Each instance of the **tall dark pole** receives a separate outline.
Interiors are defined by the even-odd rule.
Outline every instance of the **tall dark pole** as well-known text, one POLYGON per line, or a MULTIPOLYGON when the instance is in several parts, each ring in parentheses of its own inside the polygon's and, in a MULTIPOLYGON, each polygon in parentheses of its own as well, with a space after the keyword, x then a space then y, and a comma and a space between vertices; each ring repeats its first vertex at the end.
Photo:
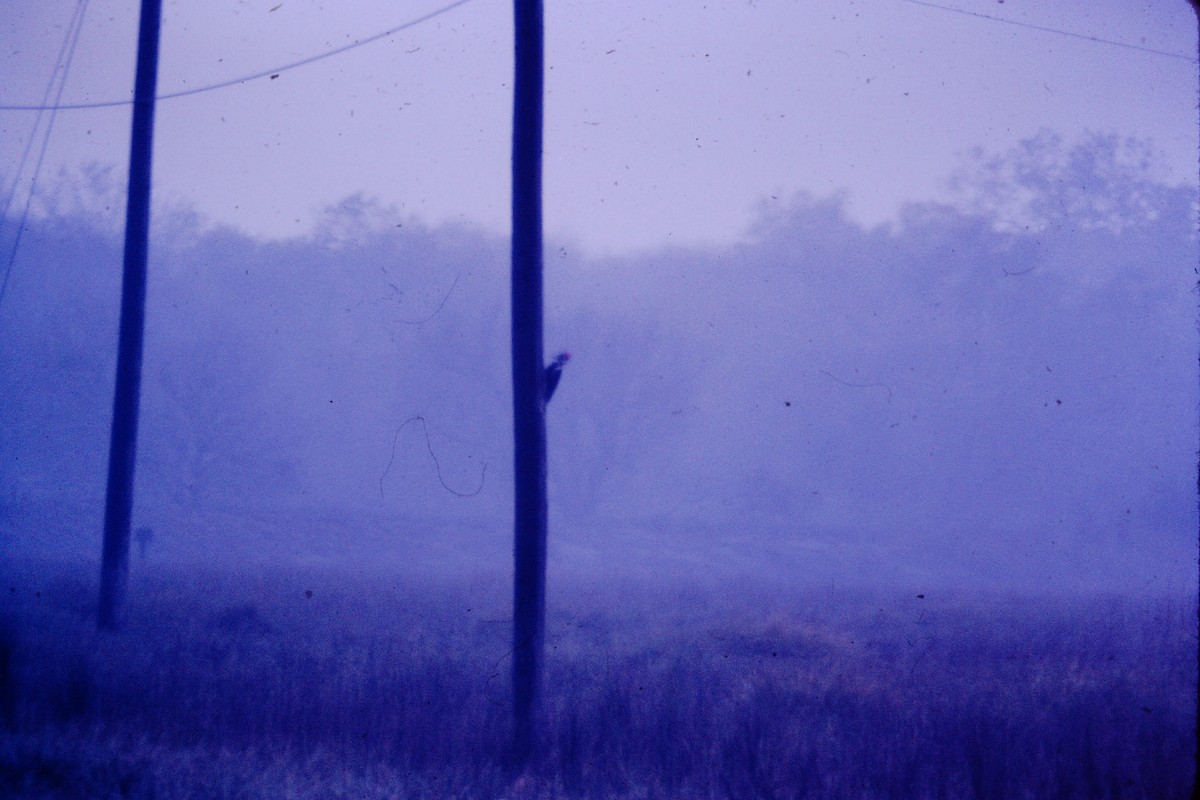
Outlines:
POLYGON ((150 204, 153 125, 161 10, 161 0, 142 0, 141 5, 135 82, 118 350, 111 433, 98 616, 98 627, 111 629, 118 626, 127 580, 143 344, 150 204))
POLYGON ((514 759, 518 765, 525 763, 532 752, 537 733, 536 721, 544 643, 546 550, 547 543, 546 433, 543 379, 542 200, 541 196, 543 101, 543 17, 541 0, 515 0, 515 55, 512 174, 512 276, 511 281, 515 499, 514 518, 513 708, 514 712, 514 759))
MULTIPOLYGON (((1195 800, 1200 800, 1200 693, 1197 697, 1196 722, 1196 739, 1195 770, 1191 798, 1195 800)), ((1197 32, 1198 36, 1197 53, 1200 57, 1200 0, 1189 0, 1197 19, 1197 32)), ((1198 463, 1197 474, 1197 500, 1200 500, 1200 463, 1198 463)), ((1200 671, 1200 638, 1197 638, 1197 666, 1200 671)), ((1200 604, 1197 608, 1197 619, 1198 633, 1200 633, 1200 604)), ((1200 532, 1198 532, 1198 547, 1200 547, 1200 532)), ((1198 90, 1198 99, 1200 99, 1200 90, 1198 90)), ((1200 273, 1200 264, 1196 270, 1200 273)), ((1200 109, 1199 102, 1196 109, 1200 109)), ((1197 578, 1200 580, 1200 573, 1197 578)))
MULTIPOLYGON (((1196 722, 1196 738, 1195 771, 1192 790, 1192 800, 1200 800, 1200 693, 1197 697, 1196 722)), ((1197 32, 1198 36, 1197 53, 1200 57, 1200 0, 1189 0, 1197 19, 1197 32)), ((1200 500, 1200 464, 1198 464, 1197 481, 1197 499, 1200 500)), ((1197 666, 1200 671, 1200 638, 1197 638, 1197 666)), ((1197 608, 1197 621, 1198 633, 1200 633, 1200 604, 1197 608)), ((1198 532, 1198 547, 1200 547, 1200 532, 1198 532)), ((1198 99, 1200 99, 1200 91, 1198 91, 1198 99)), ((1200 102, 1196 107, 1200 110, 1200 102)), ((1196 270, 1200 272, 1200 264, 1196 270)), ((1200 580, 1200 573, 1197 578, 1200 580)))

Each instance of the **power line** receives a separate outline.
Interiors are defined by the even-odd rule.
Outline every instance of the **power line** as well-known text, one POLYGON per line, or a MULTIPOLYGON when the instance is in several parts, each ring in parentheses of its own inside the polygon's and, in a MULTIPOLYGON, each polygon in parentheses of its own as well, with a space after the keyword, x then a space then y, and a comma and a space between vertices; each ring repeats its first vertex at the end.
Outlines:
MULTIPOLYGON (((47 107, 56 82, 59 76, 59 71, 72 38, 76 23, 83 10, 85 0, 79 0, 74 9, 58 53, 53 63, 54 67, 47 81, 41 103, 47 107)), ((43 112, 39 111, 12 178, 12 185, 7 197, 0 219, 7 219, 9 209, 18 191, 20 180, 37 137, 37 132, 41 125, 43 112)))
MULTIPOLYGON (((157 95, 157 101, 179 98, 221 89, 272 76, 330 58, 390 36, 443 15, 472 1, 468 0, 457 0, 427 14, 405 22, 390 29, 335 49, 283 65, 228 80, 190 89, 157 95)), ((1056 34, 1091 42, 1126 48, 1146 53, 1195 63, 1197 59, 1191 56, 1065 30, 1018 21, 921 0, 900 0, 908 3, 1038 31, 1056 34)), ((0 104, 0 111, 48 111, 98 109, 132 105, 132 99, 95 102, 47 105, 0 104)))
POLYGON ((1087 41, 1130 49, 1150 54, 1192 62, 1198 61, 1195 57, 1168 51, 1164 51, 1133 44, 1065 30, 1023 22, 939 4, 923 0, 900 0, 903 2, 998 22, 1014 26, 1056 34, 1087 41))
MULTIPOLYGON (((330 58, 388 37, 434 19, 470 2, 472 0, 457 0, 422 16, 414 18, 392 28, 344 46, 283 65, 224 81, 190 89, 161 94, 156 97, 156 101, 173 99, 230 87, 250 81, 273 76, 330 58)), ((127 106, 132 104, 132 99, 85 103, 80 103, 49 106, 43 105, 0 105, 0 111, 80 110, 127 106)))
MULTIPOLYGON (((0 283, 0 305, 2 305, 28 217, 36 187, 57 113, 57 109, 50 106, 50 116, 44 131, 29 190, 5 268, 3 279, 0 283)), ((56 79, 60 80, 54 102, 57 106, 65 87, 70 67, 81 33, 88 0, 80 0, 67 29, 62 46, 44 96, 48 98, 56 79), (59 67, 62 63, 61 78, 59 78, 59 67)), ((8 209, 17 192, 20 174, 23 169, 41 119, 40 111, 18 168, 11 195, 5 205, 3 219, 7 219, 8 209)))

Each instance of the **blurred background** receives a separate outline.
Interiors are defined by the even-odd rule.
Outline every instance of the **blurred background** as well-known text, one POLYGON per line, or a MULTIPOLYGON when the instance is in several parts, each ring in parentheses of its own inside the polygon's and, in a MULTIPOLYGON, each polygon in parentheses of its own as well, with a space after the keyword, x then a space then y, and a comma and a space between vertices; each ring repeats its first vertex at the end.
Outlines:
MULTIPOLYGON (((1186 2, 1103 2, 1053 9, 1017 1, 935 3, 902 0, 803 4, 754 0, 720 4, 551 3, 547 9, 546 349, 574 354, 549 412, 551 575, 677 576, 687 581, 736 580, 1173 593, 1195 587, 1197 387, 1196 17, 1186 2)), ((273 1, 164 4, 135 526, 155 531, 133 573, 150 563, 338 563, 371 570, 418 564, 459 574, 510 569, 512 482, 508 277, 511 21, 506 3, 355 3, 351 8, 273 1)), ((61 1, 12 3, 1 26, 0 184, 6 209, 0 233, 0 554, 99 562, 116 340, 137 3, 85 9, 61 1), (15 106, 94 105, 51 112, 15 106)))

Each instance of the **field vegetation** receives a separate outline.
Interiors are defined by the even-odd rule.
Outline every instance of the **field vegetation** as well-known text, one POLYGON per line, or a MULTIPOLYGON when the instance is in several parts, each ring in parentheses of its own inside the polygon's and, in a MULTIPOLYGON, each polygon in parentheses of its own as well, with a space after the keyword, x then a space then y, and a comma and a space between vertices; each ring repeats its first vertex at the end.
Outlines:
POLYGON ((0 622, 0 796, 38 798, 1155 798, 1186 798, 1192 781, 1196 677, 1195 597, 1009 595, 897 589, 694 587, 627 581, 551 592, 543 747, 522 775, 507 769, 509 629, 502 576, 404 580, 329 568, 167 572, 135 582, 122 631, 96 633, 94 580, 82 571, 40 564, 10 564, 0 622))

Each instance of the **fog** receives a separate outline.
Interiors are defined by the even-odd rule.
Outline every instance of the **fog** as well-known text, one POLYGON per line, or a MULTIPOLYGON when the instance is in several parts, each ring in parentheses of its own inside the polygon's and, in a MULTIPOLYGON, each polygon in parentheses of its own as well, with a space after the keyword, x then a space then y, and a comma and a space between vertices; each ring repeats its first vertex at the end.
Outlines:
MULTIPOLYGON (((1069 140, 1045 129, 1010 150, 964 155, 945 203, 910 203, 898 222, 871 227, 851 220, 839 196, 763 196, 754 222, 732 246, 657 248, 611 258, 586 254, 566 240, 546 244, 546 348, 573 353, 549 413, 550 575, 617 575, 826 584, 1180 592, 1195 578, 1197 397, 1194 192, 1161 180, 1148 143, 1099 134, 1069 140)), ((511 568, 512 453, 507 240, 469 225, 431 225, 360 194, 327 209, 312 235, 261 241, 179 205, 156 211, 153 227, 134 524, 155 531, 132 580, 157 563, 335 563, 373 569, 401 564, 504 573, 511 568)), ((119 294, 121 237, 108 212, 123 196, 105 170, 96 167, 27 223, 0 316, 0 546, 4 557, 99 558, 119 294)))
POLYGON ((1195 18, 1181 3, 1006 4, 1006 0, 547 4, 543 159, 545 360, 570 352, 548 412, 549 552, 544 596, 536 548, 520 547, 530 577, 514 580, 514 455, 510 299, 511 181, 514 83, 512 6, 481 1, 164 3, 156 110, 145 344, 127 585, 100 577, 124 245, 136 3, 44 2, 6 7, 0 45, 0 697, 0 796, 75 798, 715 798, 1182 798, 1196 777, 1197 448, 1199 439, 1195 18))

